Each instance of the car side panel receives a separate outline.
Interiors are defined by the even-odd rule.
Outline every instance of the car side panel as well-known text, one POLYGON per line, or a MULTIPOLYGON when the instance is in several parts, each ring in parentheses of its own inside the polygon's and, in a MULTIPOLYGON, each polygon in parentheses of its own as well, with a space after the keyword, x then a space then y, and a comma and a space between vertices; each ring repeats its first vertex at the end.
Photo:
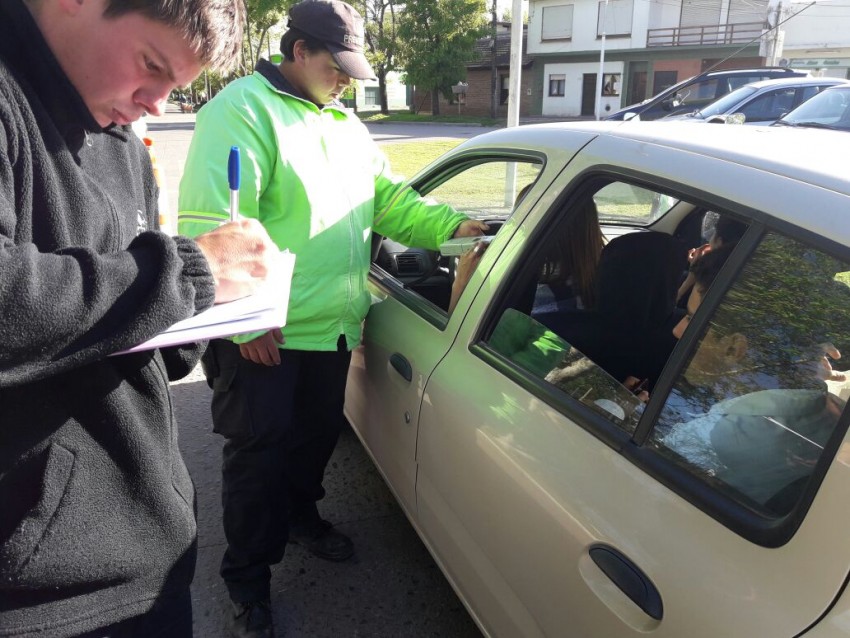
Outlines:
MULTIPOLYGON (((641 470, 583 428, 499 372, 468 348, 493 296, 531 233, 519 231, 488 275, 451 350, 428 381, 422 406, 417 457, 419 465, 418 493, 421 530, 462 595, 487 623, 485 627, 494 636, 532 635, 594 637, 653 635, 661 637, 793 636, 809 627, 826 611, 842 587, 850 569, 850 539, 845 498, 850 480, 844 449, 830 469, 802 526, 787 545, 773 549, 756 546, 722 525, 641 470), (637 608, 589 558, 589 549, 598 543, 614 548, 633 562, 658 587, 664 606, 663 620, 654 620, 637 608)), ((838 195, 740 166, 721 166, 716 160, 663 147, 603 136, 589 144, 568 168, 560 187, 583 170, 615 166, 654 175, 697 192, 710 193, 751 207, 790 216, 802 205, 835 205, 838 195)), ((532 213, 525 224, 538 223, 541 213, 532 213)))

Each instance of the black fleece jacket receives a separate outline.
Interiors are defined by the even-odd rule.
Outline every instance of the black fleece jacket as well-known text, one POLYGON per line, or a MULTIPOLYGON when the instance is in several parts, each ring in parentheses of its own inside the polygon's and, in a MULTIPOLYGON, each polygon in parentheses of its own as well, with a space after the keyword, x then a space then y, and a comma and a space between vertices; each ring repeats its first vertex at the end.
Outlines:
POLYGON ((197 244, 187 238, 171 238, 157 231, 156 187, 146 149, 128 127, 99 127, 47 46, 29 12, 19 0, 1 0, 0 5, 0 636, 69 636, 146 612, 157 597, 188 588, 194 568, 196 533, 192 484, 179 453, 168 380, 189 372, 200 353, 192 348, 108 357, 211 305, 215 284, 197 244))

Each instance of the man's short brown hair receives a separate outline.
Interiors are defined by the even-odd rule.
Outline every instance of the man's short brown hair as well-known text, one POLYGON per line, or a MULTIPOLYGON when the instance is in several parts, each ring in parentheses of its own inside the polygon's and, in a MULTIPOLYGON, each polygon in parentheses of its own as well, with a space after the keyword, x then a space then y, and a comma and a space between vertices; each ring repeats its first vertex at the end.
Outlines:
POLYGON ((183 34, 192 49, 197 52, 199 59, 204 66, 219 71, 227 71, 235 66, 240 52, 246 15, 243 0, 107 0, 104 16, 110 19, 134 12, 178 30, 183 34))

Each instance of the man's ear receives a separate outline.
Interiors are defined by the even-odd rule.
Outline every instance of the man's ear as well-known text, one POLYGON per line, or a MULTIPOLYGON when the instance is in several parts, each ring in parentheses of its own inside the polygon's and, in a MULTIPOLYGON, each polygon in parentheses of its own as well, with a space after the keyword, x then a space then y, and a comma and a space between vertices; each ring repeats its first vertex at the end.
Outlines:
POLYGON ((724 338, 725 357, 728 361, 736 363, 743 359, 747 352, 748 344, 746 337, 740 333, 734 333, 724 338))
POLYGON ((293 57, 296 62, 302 62, 306 59, 309 54, 309 50, 306 48, 304 40, 297 40, 293 46, 293 57))

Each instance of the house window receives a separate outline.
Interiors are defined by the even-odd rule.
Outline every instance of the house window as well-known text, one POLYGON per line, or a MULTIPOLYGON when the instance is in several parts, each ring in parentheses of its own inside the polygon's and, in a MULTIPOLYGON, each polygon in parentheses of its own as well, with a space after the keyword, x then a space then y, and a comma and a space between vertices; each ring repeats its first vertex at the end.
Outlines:
POLYGON ((620 90, 621 74, 603 74, 603 82, 601 94, 603 96, 620 96, 620 90))
POLYGON ((380 90, 378 86, 372 87, 368 86, 364 88, 365 105, 370 106, 376 106, 380 105, 380 90))
POLYGON ((548 95, 552 97, 561 96, 565 96, 565 74, 551 74, 549 77, 549 90, 548 95))
POLYGON ((500 76, 500 104, 506 104, 508 99, 509 93, 509 75, 500 76))
POLYGON ((542 21, 541 38, 543 41, 550 40, 559 40, 570 39, 572 35, 573 5, 560 5, 558 6, 549 6, 543 8, 542 21))
POLYGON ((631 34, 632 22, 633 4, 633 0, 602 0, 598 6, 597 36, 605 35, 608 36, 625 36, 631 34))

